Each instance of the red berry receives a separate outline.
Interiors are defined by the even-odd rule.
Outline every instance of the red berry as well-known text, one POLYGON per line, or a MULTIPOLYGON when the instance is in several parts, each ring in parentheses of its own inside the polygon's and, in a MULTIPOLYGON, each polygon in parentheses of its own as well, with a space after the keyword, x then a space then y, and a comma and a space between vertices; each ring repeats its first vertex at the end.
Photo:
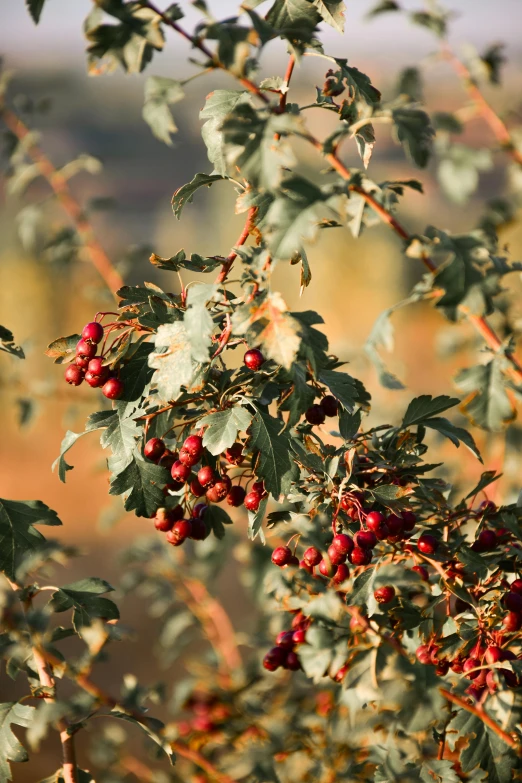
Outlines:
POLYGON ((513 592, 522 595, 522 579, 515 579, 510 585, 509 587, 511 592, 513 592))
POLYGON ((349 556, 349 559, 352 564, 357 566, 366 565, 370 563, 372 558, 372 554, 371 550, 363 549, 359 547, 355 547, 349 556))
POLYGON ((194 540, 204 540, 207 536, 209 532, 205 523, 202 517, 196 517, 191 520, 191 529, 190 538, 194 540))
POLYGON ((203 452, 203 441, 201 437, 196 435, 191 435, 184 440, 183 448, 195 458, 195 462, 198 462, 203 452))
POLYGON ((292 553, 289 547, 285 546, 279 546, 274 549, 272 553, 271 559, 274 564, 280 567, 287 565, 290 561, 292 557, 292 553))
POLYGON ((503 658, 503 653, 502 649, 496 646, 489 646, 486 650, 485 657, 487 664, 493 664, 502 660, 503 658))
POLYGON ((373 530, 378 541, 384 541, 390 537, 390 532, 388 527, 386 523, 383 524, 373 530))
POLYGON ((238 507, 242 505, 244 501, 246 496, 246 492, 244 488, 239 485, 235 485, 230 488, 227 497, 227 504, 233 507, 238 507))
POLYGON ((85 357, 80 356, 76 356, 74 362, 75 365, 79 367, 83 370, 87 370, 88 366, 90 360, 85 357))
POLYGON ((292 649, 294 644, 293 639, 293 631, 281 631, 276 638, 276 644, 281 647, 288 649, 292 649))
POLYGON ((179 453, 179 461, 180 461, 189 468, 194 466, 199 460, 194 455, 189 452, 182 446, 179 453))
POLYGON ((372 511, 367 514, 366 519, 366 524, 369 530, 375 532, 379 528, 385 523, 385 519, 384 515, 380 512, 376 511, 372 511))
POLYGON ((102 389, 102 393, 109 399, 113 400, 118 399, 123 395, 124 391, 124 385, 122 381, 116 378, 109 378, 103 386, 102 389))
POLYGON ((429 574, 427 568, 421 565, 415 565, 417 566, 413 566, 412 570, 419 574, 419 575, 423 581, 429 581, 429 574))
POLYGON ((354 536, 354 542, 356 546, 365 549, 373 549, 377 543, 377 539, 374 533, 371 531, 359 530, 354 536))
POLYGON ((492 514, 497 511, 497 506, 492 500, 486 500, 481 502, 479 506, 479 510, 486 514, 492 514))
POLYGON ((274 671, 282 665, 286 658, 285 652, 283 648, 279 647, 274 647, 265 654, 263 661, 263 667, 269 671, 274 671))
POLYGON ((103 338, 104 334, 104 330, 102 324, 95 322, 90 322, 84 326, 83 330, 81 335, 84 341, 87 341, 96 344, 100 342, 103 338))
POLYGON ((309 618, 305 617, 301 611, 298 611, 294 616, 292 620, 291 626, 294 630, 298 628, 305 627, 307 628, 309 624, 309 618))
POLYGON ((430 649, 428 645, 420 645, 416 651, 416 656, 419 662, 423 664, 431 664, 431 653, 430 649))
POLYGON ((213 469, 209 466, 204 466, 198 471, 197 478, 201 486, 207 488, 213 484, 216 478, 213 469))
POLYGON ((91 388, 98 388, 104 385, 104 379, 100 376, 94 375, 91 371, 87 370, 84 377, 85 380, 91 388))
POLYGON ((144 447, 144 456, 151 461, 156 462, 162 457, 165 451, 165 445, 163 440, 159 438, 150 438, 146 443, 144 447))
POLYGON ((323 397, 320 403, 320 405, 326 417, 333 417, 337 416, 338 410, 338 403, 335 397, 331 395, 327 395, 323 397))
POLYGON ((389 532, 391 536, 398 536, 403 532, 404 528, 404 522, 403 518, 396 515, 391 515, 387 518, 386 522, 389 532))
POLYGON ((385 604, 389 603, 394 599, 395 595, 395 590, 393 586, 382 586, 384 587, 377 588, 374 592, 374 597, 378 604, 385 604))
POLYGON ((475 669, 481 665, 480 660, 474 657, 470 657, 464 662, 463 667, 463 672, 468 678, 473 680, 477 678, 481 672, 480 670, 474 671, 470 671, 475 669))
POLYGON ((100 357, 96 357, 89 360, 88 366, 88 370, 94 375, 101 375, 105 370, 103 363, 103 359, 100 357))
POLYGON ((190 491, 193 496, 198 498, 204 496, 206 490, 201 485, 197 478, 194 478, 190 483, 190 491))
POLYGON ((259 480, 261 481, 257 481, 252 484, 251 490, 257 492, 262 496, 266 495, 266 491, 264 485, 264 480, 259 480))
POLYGON ((74 364, 68 366, 65 372, 64 376, 67 383, 74 386, 79 386, 83 382, 84 378, 84 370, 80 367, 74 364))
POLYGON ((292 651, 288 651, 286 655, 285 660, 283 664, 283 667, 288 670, 295 671, 299 670, 301 668, 299 659, 296 653, 292 651))
POLYGON ((522 624, 522 616, 515 612, 509 611, 505 616, 502 623, 506 632, 513 632, 517 631, 521 628, 522 624))
POLYGON ((419 538, 417 543, 419 551, 425 554, 430 555, 434 554, 438 548, 438 543, 437 539, 433 536, 429 534, 422 534, 419 538))
POLYGON ((225 459, 231 464, 235 465, 239 465, 243 462, 244 458, 243 452, 243 448, 241 443, 234 443, 230 448, 226 449, 225 454, 225 459))
POLYGON ((183 541, 191 535, 192 531, 192 525, 191 520, 185 519, 181 519, 176 522, 173 526, 171 533, 172 537, 180 541, 183 541))
POLYGON ((339 565, 338 565, 337 569, 333 577, 334 584, 342 584, 349 576, 349 567, 344 563, 339 565))
POLYGON ((331 563, 336 566, 344 563, 346 559, 346 555, 341 553, 333 544, 328 547, 327 553, 331 563))
POLYGON ((522 612, 522 597, 520 594, 513 592, 507 592, 503 597, 502 601, 505 607, 510 611, 519 613, 522 612))
POLYGON ((299 561, 299 567, 308 572, 308 573, 313 575, 313 567, 308 564, 304 559, 303 559, 299 561))
POLYGON ((306 642, 306 630, 301 628, 296 629, 298 630, 293 631, 292 639, 294 644, 302 644, 306 642))
POLYGON ((208 507, 206 503, 198 503, 193 507, 192 512, 192 517, 195 518, 203 517, 208 507))
POLYGON ((308 422, 313 425, 317 426, 323 424, 325 420, 325 414, 323 409, 320 405, 314 404, 307 409, 305 413, 305 417, 308 422))
POLYGON ((174 515, 172 511, 162 507, 157 509, 154 519, 154 525, 156 529, 162 532, 166 532, 172 529, 173 525, 176 520, 176 516, 174 515))
POLYGON ((497 543, 497 537, 494 531, 485 529, 480 532, 478 537, 472 546, 472 549, 479 552, 487 552, 492 550, 496 547, 497 543))
POLYGON ((340 533, 334 536, 332 544, 341 554, 348 555, 350 554, 354 547, 354 543, 351 537, 345 534, 340 533))
POLYGON ((325 577, 332 577, 336 570, 335 566, 323 558, 319 564, 319 570, 321 574, 325 577))
POLYGON ((181 461, 177 460, 172 466, 171 471, 171 475, 174 481, 185 483, 190 476, 191 471, 189 467, 183 464, 181 461))
POLYGON ((309 566, 313 567, 317 566, 320 562, 322 558, 320 551, 314 547, 310 547, 304 552, 303 559, 309 566))
POLYGON ((245 507, 249 510, 254 512, 258 510, 261 500, 261 496, 258 492, 254 491, 250 491, 245 497, 244 502, 245 507))
POLYGON ((288 565, 297 566, 301 565, 300 564, 299 558, 295 555, 292 555, 289 561, 288 565))
POLYGON ((95 357, 97 348, 95 344, 88 342, 84 340, 80 340, 76 346, 76 355, 84 358, 91 359, 95 357))
POLYGON ((218 479, 211 487, 207 489, 206 494, 207 499, 212 502, 219 503, 226 498, 231 488, 231 482, 227 475, 218 479))
POLYGON ((341 667, 333 677, 334 681, 339 683, 343 680, 347 673, 349 669, 349 666, 350 665, 346 664, 341 667))
POLYGON ((404 522, 404 531, 411 532, 414 528, 416 524, 417 520, 416 516, 413 512, 409 511, 402 511, 401 515, 404 522))
POLYGON ((179 456, 177 452, 172 452, 166 448, 164 453, 159 460, 158 463, 159 464, 166 468, 170 471, 174 463, 178 461, 179 456))
POLYGON ((259 349, 254 348, 247 351, 244 356, 244 363, 249 370, 255 371, 259 370, 263 364, 265 360, 263 355, 259 349))
POLYGON ((494 692, 498 689, 498 685, 495 674, 494 670, 490 670, 487 674, 486 679, 486 684, 490 692, 494 692))

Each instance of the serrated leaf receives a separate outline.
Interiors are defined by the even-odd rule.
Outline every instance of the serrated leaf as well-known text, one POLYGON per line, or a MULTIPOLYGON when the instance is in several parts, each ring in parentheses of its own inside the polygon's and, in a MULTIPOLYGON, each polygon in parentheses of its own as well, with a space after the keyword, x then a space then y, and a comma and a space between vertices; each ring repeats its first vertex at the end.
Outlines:
POLYGON ((481 474, 481 478, 477 484, 466 497, 465 500, 475 496, 484 489, 492 483, 500 478, 502 474, 496 474, 496 470, 489 470, 491 471, 486 471, 481 474))
POLYGON ((236 441, 238 432, 245 432, 248 428, 252 420, 252 414, 245 408, 241 406, 235 406, 224 410, 209 414, 200 419, 198 426, 206 427, 203 437, 203 446, 214 455, 218 455, 222 453, 236 441))
POLYGON ((12 780, 10 766, 9 762, 25 762, 29 760, 27 752, 21 744, 11 729, 12 724, 23 727, 27 727, 30 725, 35 708, 31 706, 27 706, 14 702, 0 703, 0 779, 1 783, 5 783, 12 780))
POLYGON ((312 0, 314 5, 317 9, 322 19, 339 32, 344 34, 344 16, 345 4, 344 0, 312 0))
POLYGON ((283 432, 284 422, 260 411, 256 411, 250 429, 252 449, 259 450, 259 458, 256 469, 256 475, 263 479, 267 491, 277 498, 283 493, 289 493, 291 483, 296 477, 297 467, 292 458, 288 433, 283 432))
POLYGON ((35 24, 38 24, 45 4, 45 0, 25 0, 25 3, 30 15, 33 20, 35 24))
POLYGON ((481 365, 461 370, 455 378, 455 382, 458 388, 468 395, 463 404, 463 409, 473 423, 486 430, 495 432, 501 431, 516 415, 516 411, 507 393, 507 379, 503 370, 503 357, 495 357, 485 365, 481 365))
POLYGON ((453 398, 446 395, 441 395, 434 398, 430 395, 422 395, 413 399, 409 404, 403 419, 401 427, 406 428, 422 423, 427 419, 431 418, 444 411, 459 404, 460 400, 457 398, 453 398))
POLYGON ((433 429, 449 439, 458 448, 461 442, 482 462, 483 460, 471 434, 463 428, 455 426, 445 418, 441 417, 437 417, 423 420, 423 426, 433 429))
POLYGON ((211 337, 214 330, 214 323, 206 305, 216 291, 216 287, 212 284, 196 284, 189 287, 186 303, 186 309, 183 320, 185 330, 190 346, 191 355, 194 362, 204 363, 209 361, 209 350, 212 343, 211 337))
POLYGON ((199 116, 206 121, 202 127, 201 134, 207 147, 208 158, 214 166, 215 173, 225 177, 227 172, 227 163, 225 153, 225 148, 221 126, 225 118, 238 104, 250 102, 250 96, 246 91, 216 90, 208 95, 204 107, 199 116))
POLYGON ((512 772, 516 758, 513 752, 494 731, 489 728, 476 716, 461 708, 450 723, 448 727, 448 737, 453 746, 458 736, 467 738, 467 746, 460 752, 460 762, 464 772, 470 772, 478 766, 488 772, 488 783, 509 783, 512 779, 512 772))
POLYGON ((180 82, 173 79, 156 76, 152 76, 147 79, 145 86, 145 100, 142 115, 156 137, 168 145, 172 145, 171 135, 178 130, 168 107, 184 98, 184 92, 180 82))
POLYGON ((437 175, 442 188, 446 195, 454 202, 458 204, 465 204, 479 186, 479 173, 490 170, 493 165, 491 152, 487 149, 474 149, 462 144, 452 144, 444 149, 441 155, 441 160, 438 168, 437 175))
POLYGON ((66 337, 61 337, 50 343, 45 353, 46 356, 53 358, 56 364, 60 364, 73 358, 75 355, 76 346, 81 337, 80 335, 76 334, 66 337))
POLYGON ((326 385, 331 393, 349 413, 354 413, 358 407, 367 407, 370 399, 370 395, 366 391, 363 385, 360 381, 345 373, 329 370, 321 370, 318 374, 318 380, 322 383, 326 385))
POLYGON ((295 359, 301 343, 301 331, 299 323, 287 310, 286 304, 280 294, 276 292, 271 292, 259 303, 255 300, 237 309, 232 318, 233 333, 242 335, 248 333, 248 344, 261 346, 264 355, 289 370, 295 359))
POLYGON ((33 525, 59 526, 62 524, 56 513, 40 501, 20 501, 0 499, 0 568, 10 580, 15 580, 18 566, 26 556, 35 553, 45 545, 45 540, 42 534, 33 525))
POLYGON ((25 356, 23 349, 15 344, 13 333, 5 327, 0 325, 0 350, 22 359, 26 357, 25 356))
POLYGON ((232 524, 232 520, 229 515, 224 509, 217 505, 212 504, 207 507, 204 516, 205 524, 208 525, 214 534, 214 536, 220 540, 224 538, 225 534, 225 529, 224 525, 232 524))
POLYGON ((174 194, 171 201, 174 214, 179 220, 183 209, 187 204, 192 202, 194 195, 199 188, 204 187, 210 187, 214 182, 223 180, 227 178, 219 174, 208 175, 203 173, 197 173, 191 181, 177 189, 174 194))
POLYGON ((408 108, 399 108, 392 111, 395 135, 403 147, 409 159, 421 168, 426 167, 431 155, 433 140, 435 132, 431 124, 429 116, 423 110, 408 108))
POLYGON ((175 754, 169 742, 163 735, 164 725, 160 720, 153 718, 147 716, 140 720, 124 712, 117 710, 112 710, 110 713, 111 717, 117 718, 131 723, 141 728, 147 735, 150 739, 162 749, 169 759, 171 765, 175 765, 175 754))
POLYGON ((265 518, 267 505, 268 501, 268 497, 264 497, 261 501, 257 510, 255 511, 248 510, 248 536, 250 540, 255 540, 258 534, 262 543, 265 544, 265 537, 262 528, 262 524, 265 518))
POLYGON ((58 613, 73 609, 72 623, 78 634, 84 626, 90 626, 93 618, 102 618, 106 620, 119 620, 119 612, 115 603, 109 599, 101 597, 106 593, 115 590, 107 582, 98 578, 90 577, 61 587, 53 593, 48 605, 51 611, 58 613))
POLYGON ((149 365, 156 370, 152 379, 157 388, 158 394, 158 401, 165 402, 177 399, 180 395, 183 386, 190 391, 198 369, 192 359, 191 346, 184 323, 177 322, 175 323, 162 325, 158 328, 155 339, 155 345, 156 351, 149 356, 149 365))
POLYGON ((160 506, 164 505, 164 497, 162 489, 169 479, 168 471, 164 467, 145 460, 135 451, 129 464, 120 472, 112 476, 109 494, 114 495, 124 495, 124 504, 127 511, 135 511, 137 516, 151 517, 160 506))

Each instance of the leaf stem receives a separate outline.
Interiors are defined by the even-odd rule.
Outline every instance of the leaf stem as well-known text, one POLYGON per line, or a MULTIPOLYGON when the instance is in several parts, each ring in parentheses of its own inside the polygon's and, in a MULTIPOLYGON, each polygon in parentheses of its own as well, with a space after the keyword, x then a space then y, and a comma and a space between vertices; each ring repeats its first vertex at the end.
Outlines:
MULTIPOLYGON (((240 235, 236 241, 234 248, 244 245, 248 238, 253 227, 253 221, 258 208, 252 206, 248 211, 247 219, 240 235)), ((219 285, 225 281, 238 254, 235 250, 232 250, 228 257, 226 258, 216 279, 214 284, 219 285)))

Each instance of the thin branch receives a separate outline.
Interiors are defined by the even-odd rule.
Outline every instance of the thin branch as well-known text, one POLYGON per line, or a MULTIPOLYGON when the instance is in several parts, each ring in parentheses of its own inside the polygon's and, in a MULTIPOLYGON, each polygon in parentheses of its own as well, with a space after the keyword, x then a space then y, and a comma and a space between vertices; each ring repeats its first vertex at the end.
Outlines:
POLYGON ((222 773, 213 766, 206 758, 196 751, 189 748, 177 742, 171 742, 170 744, 173 750, 181 756, 191 761, 202 769, 208 774, 210 778, 220 783, 236 783, 236 781, 225 773, 222 773))
MULTIPOLYGON (((83 245, 89 252, 90 259, 109 289, 113 293, 124 285, 123 279, 112 263, 95 236, 93 230, 80 205, 73 196, 66 178, 53 164, 33 140, 26 148, 28 154, 36 164, 42 176, 46 179, 64 210, 75 227, 83 245)), ((0 117, 8 128, 21 142, 30 137, 30 130, 14 112, 4 106, 0 106, 0 117)))
MULTIPOLYGON (((248 211, 247 219, 243 229, 234 246, 237 247, 244 245, 248 238, 253 227, 253 221, 258 208, 252 206, 248 211)), ((222 284, 226 279, 235 260, 238 254, 234 249, 225 260, 215 281, 216 285, 222 284)))
POLYGON ((519 754, 522 754, 522 747, 520 741, 505 731, 481 708, 475 706, 458 696, 443 688, 439 688, 440 693, 448 700, 458 706, 476 716, 487 726, 499 736, 502 740, 519 754))

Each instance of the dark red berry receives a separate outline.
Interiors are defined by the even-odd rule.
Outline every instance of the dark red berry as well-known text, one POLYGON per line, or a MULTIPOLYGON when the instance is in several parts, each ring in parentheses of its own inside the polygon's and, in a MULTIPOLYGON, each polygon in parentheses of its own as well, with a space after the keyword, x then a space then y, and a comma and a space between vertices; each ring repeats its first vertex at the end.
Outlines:
POLYGON ((87 370, 84 377, 86 381, 91 388, 98 388, 104 385, 105 381, 100 375, 94 375, 91 371, 87 370))
POLYGON ((522 616, 515 612, 509 611, 503 619, 502 623, 506 632, 513 632, 517 631, 521 628, 522 624, 522 616))
POLYGON ((123 395, 124 391, 124 385, 122 381, 116 378, 111 378, 102 386, 102 393, 109 399, 114 400, 119 399, 123 395))
POLYGON ((303 569, 308 572, 308 573, 313 575, 313 567, 308 564, 304 559, 303 559, 299 561, 299 567, 303 569))
POLYGON ((177 462, 179 456, 177 452, 173 452, 166 448, 165 451, 157 463, 166 468, 170 471, 175 462, 177 462))
POLYGON ((274 549, 272 553, 271 559, 274 564, 280 567, 287 565, 290 561, 292 557, 292 553, 289 547, 285 546, 279 546, 274 549))
POLYGON ((192 512, 192 517, 194 518, 203 517, 208 507, 206 503, 198 503, 193 507, 192 512))
POLYGON ((314 547, 310 547, 304 552, 303 559, 309 566, 313 567, 317 566, 320 562, 322 558, 320 551, 314 547))
POLYGON ((522 612, 522 596, 519 594, 511 591, 506 593, 503 597, 502 601, 505 607, 510 611, 519 613, 522 612))
POLYGON ((281 666, 282 666, 286 658, 285 650, 280 647, 274 647, 265 654, 263 661, 263 667, 269 671, 274 671, 281 666))
POLYGON ((314 404, 307 409, 305 413, 305 417, 307 421, 311 424, 315 426, 322 425, 325 420, 325 413, 323 409, 320 405, 314 404))
POLYGON ((411 532, 414 528, 416 524, 417 520, 416 516, 413 512, 409 511, 402 511, 401 515, 404 522, 404 531, 411 532))
POLYGON ((349 576, 349 567, 344 563, 338 566, 334 575, 333 578, 334 583, 339 584, 343 583, 349 576))
POLYGON ((144 456, 153 462, 157 462, 163 455, 165 451, 165 445, 163 440, 159 438, 151 438, 145 443, 144 450, 144 456))
POLYGON ((83 369, 75 364, 73 364, 68 366, 65 372, 64 376, 67 383, 74 386, 79 386, 83 382, 85 373, 83 369))
POLYGON ((493 664, 503 660, 502 649, 497 646, 489 646, 486 650, 485 657, 487 664, 493 664))
POLYGON ((233 485, 227 495, 227 504, 233 507, 238 507, 243 504, 246 496, 246 492, 244 488, 239 485, 233 485))
POLYGON ((377 588, 374 592, 374 597, 378 604, 385 604, 389 603, 394 599, 395 595, 395 590, 393 586, 382 586, 384 587, 377 588))
POLYGON ((306 630, 301 628, 298 629, 294 631, 293 632, 292 639, 294 644, 298 644, 296 645, 302 644, 306 642, 306 630))
POLYGON ((416 651, 416 656, 420 663, 425 664, 431 664, 431 653, 430 648, 426 645, 420 645, 416 651))
POLYGON ((96 344, 100 342, 103 338, 104 334, 104 330, 102 324, 95 322, 90 322, 84 326, 83 330, 81 335, 84 341, 87 341, 96 344))
POLYGON ((430 555, 434 554, 438 548, 438 543, 437 539, 433 536, 429 534, 422 534, 419 538, 417 543, 419 551, 425 554, 430 555))
POLYGON ((494 531, 485 529, 481 531, 477 539, 472 546, 475 551, 482 552, 487 552, 492 550, 496 547, 497 543, 497 537, 494 531))
POLYGON ((366 519, 366 524, 369 530, 375 532, 379 528, 385 523, 385 519, 384 515, 380 512, 376 511, 372 511, 367 514, 366 519))
POLYGON ((404 528, 404 522, 403 518, 396 515, 390 515, 386 520, 386 524, 389 530, 390 536, 398 536, 403 532, 404 528))
POLYGON ((185 483, 190 476, 191 472, 190 468, 178 460, 172 466, 171 471, 171 475, 174 481, 185 483))
POLYGON ((513 592, 522 595, 522 579, 515 579, 509 586, 511 592, 513 592))
POLYGON ((84 340, 80 340, 76 346, 76 355, 84 358, 91 359, 95 357, 97 348, 95 344, 88 342, 84 340))
POLYGON ((230 464, 235 465, 239 465, 244 461, 243 449, 242 444, 238 443, 234 443, 230 448, 226 449, 225 454, 225 458, 230 464))
POLYGON ((333 544, 329 546, 327 551, 329 559, 332 564, 336 566, 344 563, 346 559, 346 555, 341 553, 333 544))
POLYGON ((335 682, 339 683, 342 682, 347 673, 349 669, 349 665, 348 664, 344 664, 336 673, 333 678, 335 682))
POLYGON ((326 417, 333 417, 337 416, 338 412, 338 403, 335 397, 331 395, 327 395, 321 399, 320 405, 326 417))
POLYGON ((258 510, 261 500, 261 494, 255 491, 251 491, 245 496, 244 503, 245 507, 249 510, 254 512, 258 510))
POLYGON ((95 375, 102 375, 102 373, 107 371, 103 364, 103 359, 100 357, 96 357, 89 360, 88 367, 88 371, 95 375))
POLYGON ((172 511, 162 507, 157 510, 154 519, 154 525, 156 529, 162 532, 166 532, 171 530, 176 520, 176 516, 174 515, 172 511))
POLYGON ((202 517, 196 517, 191 520, 192 525, 191 528, 190 538, 194 540, 204 540, 207 536, 209 532, 205 523, 202 517))
POLYGON ((75 365, 79 367, 83 370, 87 370, 88 366, 90 360, 85 357, 80 356, 76 356, 74 362, 75 365))
POLYGON ((481 665, 480 660, 474 657, 470 657, 464 662, 463 667, 463 672, 468 678, 473 680, 477 678, 480 674, 480 670, 472 671, 481 665))
POLYGON ((371 550, 367 549, 363 549, 359 547, 355 547, 349 556, 349 559, 352 564, 357 566, 366 565, 370 563, 372 558, 372 554, 371 550))
POLYGON ((350 554, 354 547, 354 543, 351 537, 345 534, 341 533, 334 536, 332 544, 341 554, 348 555, 350 554))
POLYGON ((231 482, 227 475, 218 479, 211 487, 207 489, 206 494, 207 499, 212 502, 219 503, 226 498, 231 488, 231 482))
POLYGON ((179 460, 185 465, 190 468, 194 466, 200 460, 192 454, 183 447, 179 451, 179 460))
POLYGON ((202 497, 205 493, 205 488, 201 486, 197 478, 194 478, 190 483, 190 490, 191 494, 195 497, 202 497))
POLYGON ((486 500, 481 502, 479 506, 479 510, 486 514, 492 514, 497 511, 497 506, 492 500, 486 500))
POLYGON ((383 523, 372 531, 375 535, 378 541, 384 541, 390 537, 390 532, 388 527, 386 523, 383 523))
POLYGON ((292 649, 294 644, 293 639, 293 631, 281 631, 276 638, 276 644, 281 647, 288 649, 292 649))
POLYGON ((337 568, 330 562, 328 560, 322 559, 319 565, 319 572, 325 577, 329 578, 333 576, 337 568))
POLYGON ((356 546, 365 549, 373 549, 377 543, 377 539, 374 533, 371 531, 359 530, 354 536, 354 542, 356 546))
POLYGON ((263 479, 259 481, 255 481, 252 485, 251 490, 257 492, 262 496, 266 495, 267 494, 265 488, 263 479))
POLYGON ((194 457, 196 462, 198 462, 202 455, 203 451, 203 441, 201 437, 196 435, 189 435, 184 442, 183 447, 186 451, 194 457))
POLYGON ((191 520, 186 519, 182 519, 174 523, 171 531, 172 537, 176 537, 179 541, 183 541, 191 536, 192 530, 192 525, 191 520))
POLYGON ((285 657, 285 660, 283 664, 283 667, 288 670, 295 671, 299 670, 301 668, 299 659, 297 655, 294 651, 288 651, 285 657))
POLYGON ((415 565, 417 566, 413 566, 412 570, 419 574, 419 575, 423 581, 429 581, 429 574, 427 568, 421 565, 415 565))
POLYGON ((263 355, 259 349, 254 348, 247 351, 244 356, 244 363, 249 370, 255 371, 259 370, 263 364, 265 360, 263 355))
POLYGON ((289 561, 288 565, 297 566, 301 565, 300 564, 299 558, 295 555, 292 555, 289 561))
POLYGON ((204 466, 198 471, 197 478, 201 486, 207 488, 213 484, 216 479, 215 474, 213 470, 210 466, 204 466))

